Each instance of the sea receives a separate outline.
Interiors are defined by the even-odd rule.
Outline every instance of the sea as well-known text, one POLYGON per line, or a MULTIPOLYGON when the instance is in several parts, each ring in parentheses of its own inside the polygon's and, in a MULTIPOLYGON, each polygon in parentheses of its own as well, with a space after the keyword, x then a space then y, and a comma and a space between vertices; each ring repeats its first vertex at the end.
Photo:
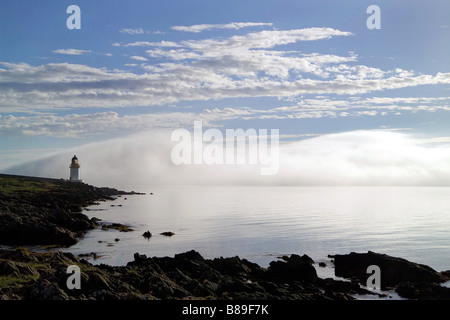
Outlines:
POLYGON ((93 264, 126 265, 136 252, 151 257, 173 256, 193 249, 206 258, 239 256, 264 267, 285 255, 296 254, 309 256, 317 263, 324 262, 327 268, 315 267, 322 276, 333 276, 332 255, 372 251, 406 259, 410 261, 427 265, 438 271, 450 270, 450 187, 422 187, 348 186, 344 187, 294 186, 257 186, 141 185, 128 187, 128 191, 132 190, 145 193, 145 195, 126 195, 85 208, 85 215, 101 219, 103 223, 123 223, 135 230, 131 232, 96 229, 90 231, 75 245, 61 250, 84 256, 93 264), (152 235, 149 239, 141 235, 148 230, 152 235), (174 232, 173 236, 164 236, 162 232, 174 232))

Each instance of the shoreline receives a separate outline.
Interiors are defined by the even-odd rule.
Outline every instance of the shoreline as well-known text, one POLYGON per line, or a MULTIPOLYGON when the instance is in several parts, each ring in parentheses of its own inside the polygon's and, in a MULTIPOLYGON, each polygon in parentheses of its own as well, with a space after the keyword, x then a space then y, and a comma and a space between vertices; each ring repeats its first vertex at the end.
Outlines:
POLYGON ((82 213, 83 208, 104 201, 115 200, 114 196, 141 194, 134 192, 127 192, 107 187, 95 187, 85 183, 71 182, 67 180, 0 174, 0 244, 9 245, 49 245, 70 246, 78 242, 81 237, 89 230, 97 228, 102 225, 98 219, 91 219, 82 213))
POLYGON ((271 262, 268 267, 262 267, 245 259, 236 257, 206 259, 194 250, 177 254, 173 257, 147 257, 138 253, 125 266, 95 265, 69 252, 58 251, 38 252, 19 247, 23 245, 44 245, 69 247, 79 241, 88 230, 105 227, 125 231, 126 226, 113 223, 106 225, 97 219, 89 218, 81 212, 83 208, 101 201, 115 200, 114 196, 142 193, 126 192, 111 188, 100 188, 81 183, 74 183, 67 180, 7 175, 0 174, 0 245, 11 245, 13 249, 0 249, 0 300, 77 300, 94 299, 147 300, 186 299, 227 300, 232 299, 255 300, 352 300, 357 296, 390 299, 389 292, 394 292, 405 299, 450 299, 450 289, 440 285, 450 279, 450 271, 437 272, 428 266, 373 252, 332 256, 335 276, 344 279, 320 278, 311 258, 306 255, 300 256, 294 253, 271 262), (372 291, 365 289, 368 265, 380 266, 382 291, 372 291), (66 270, 69 265, 77 265, 81 270, 81 290, 70 290, 66 283, 68 276, 66 270))
POLYGON ((373 252, 338 255, 333 256, 336 275, 343 279, 319 278, 313 261, 309 256, 293 254, 271 262, 269 267, 265 268, 237 256, 222 258, 206 259, 194 250, 177 254, 173 257, 149 257, 138 253, 134 253, 134 260, 128 262, 126 266, 94 265, 82 258, 75 257, 72 253, 59 251, 47 252, 35 252, 25 248, 17 248, 9 250, 0 249, 0 300, 208 300, 213 301, 228 300, 262 300, 267 301, 280 300, 317 301, 334 300, 342 301, 351 300, 396 300, 400 299, 427 300, 450 300, 450 287, 441 286, 450 280, 450 271, 438 272, 427 266, 410 262, 403 259, 373 252), (367 265, 379 264, 382 271, 381 289, 366 288, 367 265), (79 268, 80 284, 79 288, 72 288, 68 285, 71 274, 67 269, 74 266, 79 268))

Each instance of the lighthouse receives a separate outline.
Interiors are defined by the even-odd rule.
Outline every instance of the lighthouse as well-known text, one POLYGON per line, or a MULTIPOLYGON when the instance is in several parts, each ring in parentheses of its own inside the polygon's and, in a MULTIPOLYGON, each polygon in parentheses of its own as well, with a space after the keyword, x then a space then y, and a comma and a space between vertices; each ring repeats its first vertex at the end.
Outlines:
POLYGON ((73 158, 72 158, 70 166, 69 165, 70 171, 70 181, 77 182, 82 182, 79 177, 79 172, 80 164, 78 163, 78 159, 75 154, 73 158))

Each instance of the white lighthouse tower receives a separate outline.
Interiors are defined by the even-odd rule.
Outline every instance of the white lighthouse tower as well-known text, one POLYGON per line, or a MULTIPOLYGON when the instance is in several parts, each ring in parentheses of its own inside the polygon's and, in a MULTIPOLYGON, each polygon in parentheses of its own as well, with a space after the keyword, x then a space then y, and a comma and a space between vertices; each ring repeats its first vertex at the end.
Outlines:
POLYGON ((78 159, 75 154, 73 158, 72 158, 70 166, 69 165, 70 171, 70 181, 77 182, 82 182, 79 177, 79 172, 80 164, 78 163, 78 159))

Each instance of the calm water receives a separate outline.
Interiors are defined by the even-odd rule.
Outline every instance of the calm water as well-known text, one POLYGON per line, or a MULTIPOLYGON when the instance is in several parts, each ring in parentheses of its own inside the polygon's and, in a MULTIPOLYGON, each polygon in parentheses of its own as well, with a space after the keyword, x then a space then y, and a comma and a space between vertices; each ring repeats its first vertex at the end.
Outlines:
POLYGON ((127 196, 92 207, 85 213, 91 217, 95 216, 107 222, 117 222, 131 225, 137 231, 125 233, 97 229, 89 232, 76 246, 66 249, 76 254, 94 252, 103 257, 90 262, 123 265, 132 260, 135 252, 152 256, 169 256, 193 249, 197 250, 206 258, 238 256, 265 266, 282 254, 307 254, 317 261, 329 261, 328 254, 375 251, 401 257, 416 262, 426 264, 439 271, 450 269, 450 188, 444 187, 325 187, 175 186, 136 187, 128 189, 155 194, 127 196), (172 237, 164 237, 159 233, 170 230, 176 234, 172 237), (148 240, 141 236, 147 229, 154 235, 148 240), (114 238, 121 238, 117 243, 114 238))

